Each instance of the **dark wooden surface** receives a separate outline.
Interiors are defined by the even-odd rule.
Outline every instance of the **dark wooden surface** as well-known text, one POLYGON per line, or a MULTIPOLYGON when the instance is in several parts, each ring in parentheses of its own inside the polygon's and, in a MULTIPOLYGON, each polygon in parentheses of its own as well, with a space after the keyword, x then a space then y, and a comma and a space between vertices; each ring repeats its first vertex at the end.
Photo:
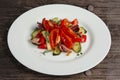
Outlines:
POLYGON ((0 0, 0 80, 120 80, 120 0, 0 0), (111 33, 112 39, 112 45, 108 55, 107 56, 100 64, 88 71, 78 74, 70 76, 59 77, 55 76, 51 76, 35 72, 25 67, 17 61, 16 60, 12 55, 9 50, 7 44, 7 33, 13 21, 20 15, 26 11, 32 8, 43 5, 48 4, 52 4, 55 3, 61 3, 70 4, 82 7, 91 11, 96 14, 107 24, 109 29, 111 33))

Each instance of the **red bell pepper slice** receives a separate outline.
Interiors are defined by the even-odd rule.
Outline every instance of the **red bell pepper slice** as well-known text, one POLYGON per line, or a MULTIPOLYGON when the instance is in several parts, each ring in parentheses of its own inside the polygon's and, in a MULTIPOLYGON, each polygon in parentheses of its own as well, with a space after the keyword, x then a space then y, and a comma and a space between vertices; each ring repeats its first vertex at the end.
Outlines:
POLYGON ((62 20, 60 26, 63 27, 68 27, 69 25, 69 23, 68 18, 67 20, 66 18, 62 20))
POLYGON ((72 39, 61 30, 60 31, 60 36, 63 43, 67 48, 72 48, 73 45, 72 40, 72 39))
POLYGON ((82 42, 82 39, 79 37, 75 37, 77 38, 72 39, 73 43, 76 42, 82 42))
POLYGON ((41 31, 39 31, 39 32, 36 36, 36 38, 40 38, 42 35, 41 31))
POLYGON ((54 27, 54 25, 51 21, 47 20, 44 18, 42 22, 43 25, 45 29, 46 30, 50 32, 54 27))
POLYGON ((74 43, 75 42, 86 42, 86 35, 82 35, 80 38, 71 28, 63 27, 62 29, 65 34, 72 38, 72 42, 74 43))
POLYGON ((74 39, 73 38, 73 42, 83 42, 81 43, 86 42, 87 36, 85 35, 80 36, 82 37, 78 37, 74 39))
POLYGON ((79 20, 75 19, 71 22, 72 26, 74 26, 78 25, 78 21, 79 20))
POLYGON ((50 32, 49 40, 50 38, 50 44, 52 49, 56 49, 55 48, 60 41, 59 29, 56 28, 54 29, 50 32))
POLYGON ((46 24, 47 24, 47 22, 46 18, 43 18, 42 23, 44 28, 45 28, 48 32, 49 28, 46 24))
POLYGON ((46 43, 45 39, 43 35, 42 34, 39 41, 40 45, 39 44, 38 48, 43 49, 47 49, 46 43))
POLYGON ((74 39, 75 38, 79 36, 70 28, 64 27, 62 29, 64 32, 66 34, 70 37, 74 39))

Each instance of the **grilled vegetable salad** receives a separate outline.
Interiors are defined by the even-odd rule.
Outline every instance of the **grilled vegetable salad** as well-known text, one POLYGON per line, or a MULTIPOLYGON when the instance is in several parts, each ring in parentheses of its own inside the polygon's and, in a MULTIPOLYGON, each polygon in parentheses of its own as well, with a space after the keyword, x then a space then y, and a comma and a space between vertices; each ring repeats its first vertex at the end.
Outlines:
POLYGON ((53 55, 58 55, 62 52, 65 52, 68 57, 73 50, 76 54, 80 54, 81 52, 81 48, 82 50, 81 44, 86 42, 87 37, 86 34, 87 32, 85 28, 78 25, 78 20, 76 19, 72 20, 74 21, 70 21, 66 18, 62 19, 60 19, 56 17, 52 19, 47 20, 49 19, 43 18, 42 23, 38 22, 37 21, 38 27, 32 32, 31 37, 32 35, 31 42, 36 45, 37 45, 39 49, 46 49, 46 51, 42 53, 46 53, 52 51, 53 53, 53 55))

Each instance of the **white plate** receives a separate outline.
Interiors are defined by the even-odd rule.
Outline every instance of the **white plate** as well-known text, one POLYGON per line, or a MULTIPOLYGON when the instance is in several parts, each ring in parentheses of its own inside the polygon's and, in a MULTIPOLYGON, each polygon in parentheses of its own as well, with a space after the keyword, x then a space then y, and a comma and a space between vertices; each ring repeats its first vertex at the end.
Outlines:
POLYGON ((110 33, 107 27, 103 21, 98 17, 94 14, 82 8, 74 6, 61 4, 54 4, 52 5, 47 5, 38 7, 30 10, 26 12, 17 18, 11 26, 10 29, 8 33, 8 45, 13 56, 21 63, 27 67, 35 71, 46 74, 55 75, 70 75, 82 72, 92 68, 102 61, 104 59, 108 52, 110 48, 111 42, 111 38, 110 33), (36 23, 37 21, 41 22, 41 20, 45 17, 49 19, 55 17, 63 18, 67 18, 70 20, 76 18, 79 20, 79 24, 84 26, 87 30, 88 31, 87 35, 88 37, 87 42, 84 44, 82 44, 82 50, 84 54, 82 56, 78 57, 77 58, 74 54, 74 52, 71 56, 67 57, 63 54, 62 54, 59 56, 54 56, 48 55, 44 56, 40 54, 43 50, 41 50, 39 49, 30 42, 31 33, 36 26, 37 26, 36 23))

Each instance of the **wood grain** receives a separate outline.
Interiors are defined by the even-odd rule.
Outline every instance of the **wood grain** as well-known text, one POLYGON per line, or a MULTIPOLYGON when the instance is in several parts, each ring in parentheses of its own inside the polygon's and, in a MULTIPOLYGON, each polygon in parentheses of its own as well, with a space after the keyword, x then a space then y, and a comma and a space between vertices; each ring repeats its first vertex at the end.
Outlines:
POLYGON ((13 1, 7 0, 0 0, 0 80, 120 80, 120 0, 11 0, 13 1), (54 4, 56 3, 61 3, 74 5, 82 7, 89 10, 99 16, 107 25, 110 31, 112 38, 112 45, 108 55, 107 56, 100 64, 90 70, 89 70, 85 72, 69 76, 58 77, 56 76, 51 76, 35 72, 27 68, 18 62, 12 55, 8 48, 7 43, 7 34, 8 30, 15 19, 20 15, 26 11, 35 7, 48 4, 54 4), (89 7, 92 6, 92 9, 89 7))

